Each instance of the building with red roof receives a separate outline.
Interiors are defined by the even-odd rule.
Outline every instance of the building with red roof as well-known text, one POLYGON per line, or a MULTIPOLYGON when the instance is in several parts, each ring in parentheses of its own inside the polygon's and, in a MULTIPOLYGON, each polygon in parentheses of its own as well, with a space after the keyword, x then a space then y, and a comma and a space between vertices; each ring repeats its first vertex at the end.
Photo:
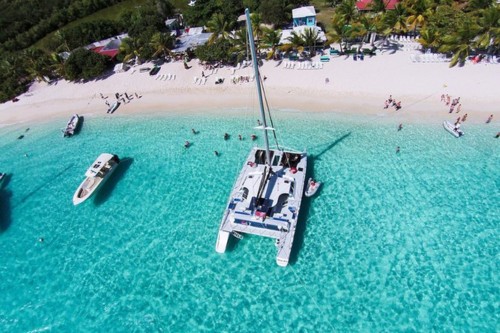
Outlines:
MULTIPOLYGON (((358 0, 356 3, 356 7, 361 11, 370 11, 371 9, 371 4, 373 0, 358 0)), ((395 8, 396 4, 400 2, 400 0, 384 0, 386 10, 392 10, 395 8)))

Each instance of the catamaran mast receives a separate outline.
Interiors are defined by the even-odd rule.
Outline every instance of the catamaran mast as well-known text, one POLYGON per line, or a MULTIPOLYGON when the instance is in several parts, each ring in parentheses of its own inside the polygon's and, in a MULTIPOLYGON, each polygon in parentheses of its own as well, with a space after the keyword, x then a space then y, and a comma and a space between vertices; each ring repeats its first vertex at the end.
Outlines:
POLYGON ((267 130, 267 124, 265 115, 263 99, 262 96, 260 75, 258 67, 258 61, 255 48, 252 25, 250 17, 250 13, 248 7, 245 10, 247 30, 250 48, 255 75, 255 79, 257 86, 258 95, 260 112, 263 129, 265 142, 266 154, 266 161, 268 165, 271 165, 271 160, 269 146, 269 142, 267 130))

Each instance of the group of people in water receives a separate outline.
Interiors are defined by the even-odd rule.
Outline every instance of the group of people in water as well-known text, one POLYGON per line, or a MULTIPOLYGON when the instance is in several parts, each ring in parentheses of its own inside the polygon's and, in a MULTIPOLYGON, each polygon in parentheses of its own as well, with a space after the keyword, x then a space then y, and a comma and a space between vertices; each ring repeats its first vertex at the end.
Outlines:
MULTIPOLYGON (((460 97, 455 98, 451 99, 453 98, 448 94, 442 94, 441 97, 441 102, 445 103, 446 106, 449 106, 449 113, 453 113, 454 110, 456 114, 461 112, 461 108, 460 97)), ((467 112, 462 116, 457 118, 455 122, 455 128, 459 129, 461 123, 465 122, 468 116, 467 112)), ((486 122, 487 124, 491 122, 493 118, 493 114, 492 114, 487 118, 486 122)))
MULTIPOLYGON (((192 145, 190 141, 186 140, 183 147, 188 148, 192 145)), ((224 140, 229 140, 230 138, 230 134, 226 132, 223 136, 224 140)), ((196 135, 199 134, 199 131, 192 128, 191 130, 192 134, 196 135)), ((252 135, 250 137, 252 141, 255 141, 257 138, 258 137, 254 134, 250 134, 252 135)), ((244 140, 244 137, 240 134, 238 134, 238 138, 240 141, 244 140)), ((219 156, 219 152, 218 151, 214 151, 215 156, 219 156)))
POLYGON ((395 98, 391 97, 393 96, 391 94, 388 99, 384 101, 384 109, 388 109, 390 105, 391 106, 394 107, 396 111, 402 108, 401 101, 396 101, 395 98))

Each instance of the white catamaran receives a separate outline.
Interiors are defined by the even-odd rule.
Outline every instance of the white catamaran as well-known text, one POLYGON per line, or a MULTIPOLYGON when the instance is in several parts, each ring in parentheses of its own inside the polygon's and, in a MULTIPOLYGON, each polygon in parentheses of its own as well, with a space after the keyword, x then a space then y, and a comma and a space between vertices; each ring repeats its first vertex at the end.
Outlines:
POLYGON ((307 168, 307 153, 287 150, 280 148, 270 149, 269 144, 268 131, 274 131, 273 127, 268 127, 262 95, 261 79, 258 66, 250 17, 248 9, 245 9, 246 22, 258 93, 260 110, 261 124, 258 128, 263 130, 265 144, 265 148, 254 147, 250 152, 234 185, 220 225, 216 246, 216 251, 224 254, 230 236, 241 238, 241 233, 259 235, 275 239, 277 250, 276 264, 286 267, 289 261, 301 205, 307 168))

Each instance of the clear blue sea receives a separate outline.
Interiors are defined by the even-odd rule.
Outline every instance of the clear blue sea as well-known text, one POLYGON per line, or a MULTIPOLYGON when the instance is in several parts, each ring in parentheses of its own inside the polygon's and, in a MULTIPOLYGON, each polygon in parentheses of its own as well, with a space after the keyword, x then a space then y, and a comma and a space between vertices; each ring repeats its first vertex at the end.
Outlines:
POLYGON ((60 131, 68 119, 0 128, 0 171, 10 173, 0 192, 0 332, 496 332, 500 331, 499 308, 500 139, 495 139, 496 124, 463 124, 466 136, 458 140, 443 130, 440 120, 433 124, 405 124, 403 130, 397 132, 398 118, 280 111, 274 115, 284 146, 307 150, 311 155, 309 171, 325 184, 317 196, 304 201, 290 266, 284 268, 276 266, 274 240, 247 235, 223 256, 214 251, 220 221, 231 187, 253 143, 249 138, 258 116, 243 109, 192 114, 86 116, 80 134, 63 140, 60 131), (119 168, 94 197, 79 206, 72 206, 72 196, 90 165, 101 152, 117 153, 123 160, 119 168), (189 150, 182 147, 186 139, 193 143, 189 150), (228 142, 223 140, 224 131, 232 134, 228 142))

